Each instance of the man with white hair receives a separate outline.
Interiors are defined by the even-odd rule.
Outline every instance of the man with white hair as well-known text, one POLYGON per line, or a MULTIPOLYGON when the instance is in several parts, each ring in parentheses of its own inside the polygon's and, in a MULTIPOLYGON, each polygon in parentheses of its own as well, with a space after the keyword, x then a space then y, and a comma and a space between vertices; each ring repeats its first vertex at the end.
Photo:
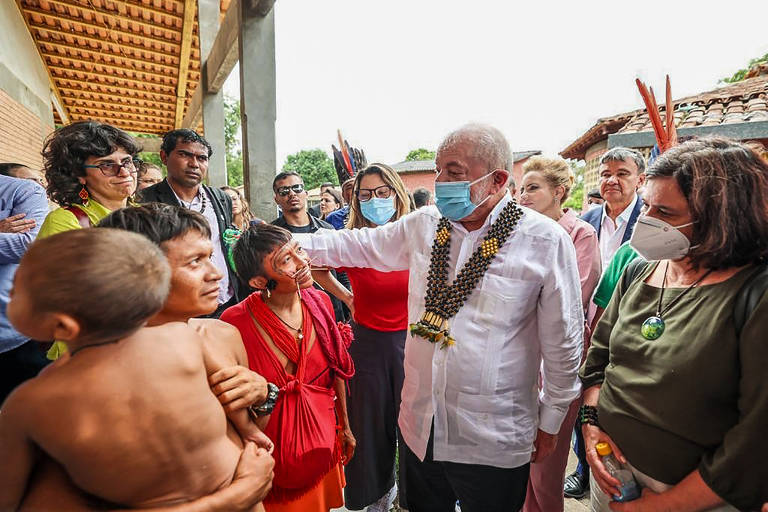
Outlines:
POLYGON ((577 376, 581 353, 583 316, 575 250, 567 233, 544 216, 516 204, 507 189, 512 163, 509 145, 499 130, 485 125, 467 125, 448 135, 436 152, 435 206, 426 207, 384 226, 295 236, 317 263, 334 267, 368 267, 383 271, 410 270, 408 310, 411 327, 405 350, 405 377, 399 423, 406 450, 400 462, 407 490, 408 509, 412 512, 452 511, 458 499, 463 512, 517 511, 524 502, 530 462, 544 458, 554 449, 557 433, 571 401, 578 396, 580 386, 577 376))

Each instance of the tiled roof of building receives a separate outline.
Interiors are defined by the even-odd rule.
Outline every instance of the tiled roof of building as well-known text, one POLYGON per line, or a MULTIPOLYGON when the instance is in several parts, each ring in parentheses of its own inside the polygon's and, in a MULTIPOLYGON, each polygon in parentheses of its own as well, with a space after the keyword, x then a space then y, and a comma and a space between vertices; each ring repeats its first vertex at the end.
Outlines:
MULTIPOLYGON (((761 64, 750 70, 751 78, 707 92, 674 100, 675 121, 677 128, 691 128, 763 121, 768 121, 768 64, 761 64)), ((560 153, 565 158, 583 158, 586 150, 594 144, 614 133, 622 134, 653 131, 645 108, 632 111, 600 119, 595 125, 560 153)), ((661 105, 661 119, 665 119, 665 107, 661 105)))

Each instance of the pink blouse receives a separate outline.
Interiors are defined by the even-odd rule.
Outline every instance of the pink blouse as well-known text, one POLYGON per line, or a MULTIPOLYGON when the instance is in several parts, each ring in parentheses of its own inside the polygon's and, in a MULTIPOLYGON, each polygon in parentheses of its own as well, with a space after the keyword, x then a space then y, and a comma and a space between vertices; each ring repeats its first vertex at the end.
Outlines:
POLYGON ((601 262, 598 238, 595 229, 589 224, 579 218, 574 210, 565 208, 563 216, 557 221, 569 234, 574 244, 576 251, 579 277, 581 285, 583 306, 587 310, 593 293, 598 283, 601 273, 601 262))

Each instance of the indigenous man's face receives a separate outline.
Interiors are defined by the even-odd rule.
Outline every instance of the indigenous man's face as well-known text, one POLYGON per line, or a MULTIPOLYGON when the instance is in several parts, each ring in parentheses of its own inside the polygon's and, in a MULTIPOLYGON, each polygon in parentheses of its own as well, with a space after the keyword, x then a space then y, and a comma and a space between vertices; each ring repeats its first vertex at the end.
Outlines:
POLYGON ((200 142, 184 142, 179 140, 173 150, 168 154, 161 150, 161 159, 166 166, 169 179, 174 182, 179 184, 184 187, 191 188, 197 187, 206 177, 209 163, 208 148, 200 142))
POLYGON ((223 276, 212 262, 213 246, 210 239, 197 231, 190 231, 182 236, 161 244, 171 268, 171 285, 169 295, 162 312, 186 318, 191 318, 212 313, 218 306, 219 283, 223 276))
POLYGON ((645 175, 638 172, 637 164, 630 159, 620 161, 609 161, 599 166, 599 190, 602 197, 610 205, 612 204, 621 205, 630 203, 638 188, 643 183, 645 175))
POLYGON ((137 169, 133 166, 132 155, 120 147, 114 152, 104 157, 94 156, 87 157, 84 162, 85 165, 99 165, 105 163, 126 163, 115 176, 105 176, 101 169, 90 167, 85 168, 85 176, 78 177, 78 181, 86 187, 90 195, 98 201, 123 201, 136 190, 137 169))
POLYGON ((269 253, 265 259, 264 270, 269 279, 276 281, 278 285, 275 290, 286 292, 300 288, 307 288, 313 286, 313 281, 310 269, 310 258, 296 240, 292 240, 269 253))
POLYGON ((307 200, 307 191, 305 190, 299 193, 294 192, 290 187, 297 185, 304 185, 303 180, 298 176, 289 176, 275 183, 275 194, 274 199, 277 205, 285 212, 300 212, 306 208, 307 200))

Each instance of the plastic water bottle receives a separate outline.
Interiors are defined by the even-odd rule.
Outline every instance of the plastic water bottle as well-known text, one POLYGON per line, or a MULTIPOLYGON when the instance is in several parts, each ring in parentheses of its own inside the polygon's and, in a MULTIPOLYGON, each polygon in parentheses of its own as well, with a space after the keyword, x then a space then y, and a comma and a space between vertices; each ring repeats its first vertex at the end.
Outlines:
POLYGON ((608 473, 620 482, 618 489, 621 494, 613 496, 613 500, 619 502, 625 502, 634 500, 640 497, 640 489, 630 470, 620 463, 618 459, 613 455, 611 447, 608 443, 598 443, 596 446, 597 453, 601 456, 602 462, 608 473))

